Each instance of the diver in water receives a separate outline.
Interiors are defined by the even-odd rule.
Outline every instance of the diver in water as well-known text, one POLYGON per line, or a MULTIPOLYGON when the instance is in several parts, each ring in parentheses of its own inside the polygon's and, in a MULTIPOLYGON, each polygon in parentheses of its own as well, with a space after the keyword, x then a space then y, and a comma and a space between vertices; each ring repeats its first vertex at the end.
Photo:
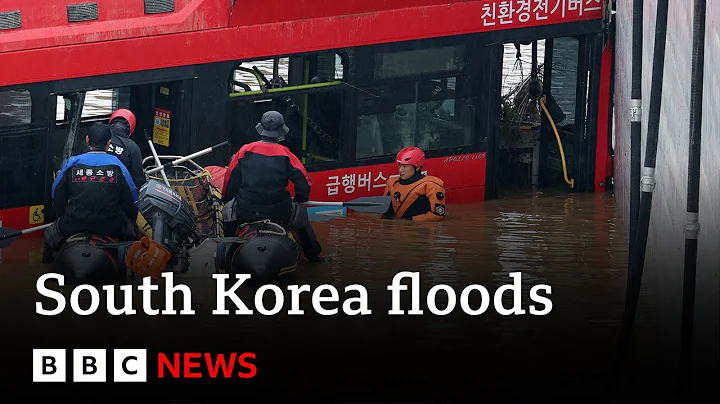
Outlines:
POLYGON ((399 178, 388 178, 384 194, 391 197, 392 202, 387 212, 382 215, 383 220, 396 218, 417 221, 439 221, 443 220, 446 212, 445 203, 446 194, 443 181, 436 177, 422 174, 422 170, 425 160, 425 156, 422 150, 416 147, 406 147, 399 152, 396 157, 396 162, 399 166, 399 178))
POLYGON ((229 236, 235 235, 238 224, 268 219, 293 228, 298 232, 305 257, 311 262, 327 262, 326 258, 320 256, 322 248, 310 223, 306 208, 299 203, 308 201, 312 182, 302 163, 288 148, 280 144, 290 130, 285 124, 283 115, 276 111, 267 111, 256 128, 262 140, 244 145, 231 159, 225 178, 223 201, 227 204, 234 198, 235 220, 224 222, 225 234, 229 236), (294 184, 295 196, 294 201, 287 189, 289 181, 294 184))
MULTIPOLYGON (((140 149, 136 142, 131 139, 136 127, 136 117, 129 109, 118 109, 112 113, 108 123, 112 133, 111 143, 106 153, 115 155, 124 165, 130 173, 135 185, 138 190, 146 183, 146 177, 142 165, 142 154, 140 149)), ((83 148, 82 152, 88 152, 87 144, 83 144, 83 148)))
POLYGON ((45 245, 54 251, 58 251, 66 239, 73 235, 84 232, 126 240, 136 238, 135 223, 138 211, 134 204, 138 197, 137 189, 128 170, 117 157, 107 152, 111 144, 112 136, 110 126, 96 122, 89 130, 86 139, 89 151, 79 155, 70 157, 58 173, 52 187, 53 206, 58 218, 44 233, 45 245))

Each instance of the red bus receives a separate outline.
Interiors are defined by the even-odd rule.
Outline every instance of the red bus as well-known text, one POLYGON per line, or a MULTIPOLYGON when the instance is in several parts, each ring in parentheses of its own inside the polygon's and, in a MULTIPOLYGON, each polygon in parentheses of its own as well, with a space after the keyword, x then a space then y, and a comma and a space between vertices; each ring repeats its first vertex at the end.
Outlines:
POLYGON ((137 116, 136 140, 146 156, 150 153, 141 133, 152 133, 159 154, 185 155, 229 139, 230 147, 198 159, 202 165, 224 165, 242 144, 258 139, 254 127, 263 112, 273 109, 283 112, 291 131, 285 143, 304 162, 314 182, 311 200, 342 201, 381 193, 387 177, 396 173, 393 156, 405 145, 419 145, 428 155, 426 171, 445 180, 450 204, 496 198, 508 171, 504 156, 508 150, 525 151, 533 185, 565 184, 573 192, 602 192, 608 187, 612 164, 609 135, 612 58, 612 16, 610 0, 372 0, 358 1, 302 0, 94 0, 79 4, 74 0, 3 0, 0 4, 0 219, 2 226, 23 229, 47 222, 49 189, 63 156, 76 149, 92 122, 107 120, 113 108, 130 108, 137 116), (542 74, 543 107, 538 124, 523 125, 532 138, 508 142, 503 124, 506 115, 501 96, 502 67, 506 43, 532 47, 535 56, 538 41, 544 42, 544 62, 532 71, 542 74), (89 98, 105 102, 107 109, 90 108, 89 98))

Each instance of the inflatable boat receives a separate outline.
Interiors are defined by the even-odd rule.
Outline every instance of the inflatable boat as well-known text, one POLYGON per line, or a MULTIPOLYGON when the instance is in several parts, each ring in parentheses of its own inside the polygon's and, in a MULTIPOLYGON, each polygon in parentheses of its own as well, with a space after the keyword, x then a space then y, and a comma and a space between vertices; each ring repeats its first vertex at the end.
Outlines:
POLYGON ((198 237, 196 225, 190 206, 177 192, 158 181, 150 180, 141 188, 137 203, 140 217, 152 225, 152 238, 144 236, 141 240, 121 241, 113 238, 84 233, 69 237, 55 255, 53 266, 55 272, 63 274, 69 284, 103 284, 130 274, 158 278, 161 272, 174 269, 179 264, 180 272, 187 272, 189 263, 189 250, 197 244, 198 237))
POLYGON ((262 284, 288 281, 294 279, 301 251, 301 247, 297 233, 292 229, 284 227, 269 220, 241 224, 236 231, 236 237, 219 239, 217 244, 216 261, 216 269, 232 274, 248 274, 252 276, 247 284, 262 284))
POLYGON ((109 237, 99 236, 87 233, 81 233, 69 237, 56 254, 53 264, 54 272, 64 275, 66 282, 71 285, 90 284, 106 284, 125 276, 124 252, 128 243, 109 237))

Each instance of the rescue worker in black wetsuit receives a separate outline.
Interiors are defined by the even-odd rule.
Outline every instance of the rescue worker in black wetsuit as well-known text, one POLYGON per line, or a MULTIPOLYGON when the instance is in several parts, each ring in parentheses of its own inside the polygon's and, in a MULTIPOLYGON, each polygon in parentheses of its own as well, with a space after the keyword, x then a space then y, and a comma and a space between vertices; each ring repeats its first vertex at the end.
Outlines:
POLYGON ((329 259, 320 256, 322 248, 310 223, 306 209, 301 203, 308 201, 312 183, 302 163, 288 148, 280 144, 290 129, 285 125, 283 115, 275 110, 264 113, 256 129, 262 140, 244 145, 231 159, 225 179, 223 201, 227 205, 234 199, 235 220, 223 223, 226 236, 234 236, 239 223, 252 222, 267 219, 294 228, 298 233, 304 254, 309 262, 325 262, 329 259), (293 182, 295 194, 294 201, 287 189, 289 182, 293 182))
MULTIPOLYGON (((111 145, 106 152, 116 155, 125 166, 130 173, 138 191, 146 182, 145 174, 142 165, 142 154, 140 149, 136 142, 131 139, 136 127, 136 117, 129 109, 118 109, 112 113, 108 123, 112 133, 111 145)), ((84 144, 82 152, 88 152, 87 145, 84 144)))
POLYGON ((436 177, 422 174, 422 169, 425 162, 425 156, 422 150, 416 147, 406 147, 399 152, 396 157, 396 162, 399 166, 399 178, 388 178, 384 194, 391 197, 392 202, 387 212, 381 216, 385 219, 403 219, 416 221, 435 222, 443 220, 445 216, 446 193, 443 181, 436 177))
POLYGON ((58 218, 50 227, 45 230, 44 237, 46 245, 54 251, 58 251, 65 240, 72 235, 84 232, 126 240, 136 238, 134 225, 138 211, 134 204, 138 198, 138 192, 128 170, 117 157, 107 152, 112 138, 111 130, 106 124, 96 123, 90 129, 86 138, 89 151, 79 155, 70 157, 58 173, 52 187, 53 206, 58 218))

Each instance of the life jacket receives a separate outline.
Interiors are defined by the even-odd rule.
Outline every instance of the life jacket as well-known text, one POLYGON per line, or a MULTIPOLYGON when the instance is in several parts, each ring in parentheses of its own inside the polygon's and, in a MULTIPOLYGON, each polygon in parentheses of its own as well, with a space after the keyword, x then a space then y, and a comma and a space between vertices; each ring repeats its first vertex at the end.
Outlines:
POLYGON ((423 176, 420 174, 412 178, 404 181, 397 178, 391 178, 387 180, 385 194, 391 197, 391 201, 392 217, 418 221, 441 221, 445 215, 446 193, 443 182, 440 178, 432 176, 423 176))

